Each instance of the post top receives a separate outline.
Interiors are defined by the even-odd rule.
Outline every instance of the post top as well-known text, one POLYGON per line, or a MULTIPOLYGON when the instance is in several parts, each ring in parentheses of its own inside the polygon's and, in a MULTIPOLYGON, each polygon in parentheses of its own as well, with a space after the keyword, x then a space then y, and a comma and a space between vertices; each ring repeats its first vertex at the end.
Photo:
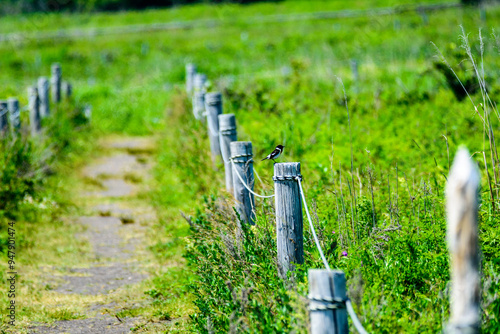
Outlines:
POLYGON ((219 122, 219 130, 222 131, 227 130, 231 130, 236 128, 236 124, 235 115, 233 114, 220 114, 219 116, 218 114, 219 122))
POLYGON ((230 148, 231 158, 242 157, 251 157, 253 156, 252 149, 252 143, 249 141, 235 141, 230 143, 230 148))
POLYGON ((19 102, 18 99, 18 98, 13 97, 9 97, 8 100, 8 102, 19 102))
POLYGON ((42 76, 38 78, 38 82, 41 83, 43 83, 48 82, 48 78, 44 76, 42 76))
POLYGON ((278 181, 291 181, 295 179, 297 177, 302 177, 300 173, 300 162, 289 162, 287 163, 278 163, 274 164, 274 175, 273 179, 275 182, 278 181))
POLYGON ((195 72, 196 70, 196 65, 192 63, 187 63, 186 66, 186 71, 191 72, 195 72))
POLYGON ((222 94, 219 92, 212 92, 206 94, 206 103, 209 105, 214 105, 218 104, 222 102, 222 94))

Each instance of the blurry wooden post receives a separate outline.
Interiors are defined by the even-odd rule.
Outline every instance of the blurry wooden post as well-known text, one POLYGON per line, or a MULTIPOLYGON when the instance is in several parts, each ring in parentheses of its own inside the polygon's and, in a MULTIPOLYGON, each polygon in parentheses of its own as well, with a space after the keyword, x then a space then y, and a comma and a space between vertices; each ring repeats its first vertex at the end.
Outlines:
POLYGON ((239 175, 248 187, 253 191, 254 184, 253 165, 252 143, 247 141, 236 141, 230 143, 231 160, 233 165, 233 179, 234 195, 236 202, 236 209, 242 220, 253 225, 255 224, 254 199, 254 195, 249 192, 242 183, 238 175, 239 175))
POLYGON ((20 129, 21 124, 19 102, 17 98, 9 98, 8 101, 9 120, 10 122, 11 128, 13 132, 18 132, 20 129))
POLYGON ((480 301, 481 293, 480 284, 481 280, 479 272, 480 262, 478 236, 478 204, 480 181, 480 177, 477 167, 470 157, 469 152, 464 148, 460 148, 455 157, 448 179, 446 190, 446 200, 448 227, 447 236, 451 259, 450 321, 446 333, 480 333, 480 301))
POLYGON ((47 78, 45 77, 40 77, 38 80, 38 91, 40 116, 43 118, 49 116, 50 112, 49 101, 49 82, 47 78))
POLYGON ((199 92, 194 92, 193 97, 192 103, 193 109, 193 113, 196 119, 204 121, 205 119, 205 92, 204 90, 199 92))
POLYGON ((41 127, 41 121, 39 106, 39 101, 37 88, 33 86, 28 88, 29 111, 30 119, 30 127, 32 135, 35 135, 40 131, 41 127))
POLYGON ((233 183, 232 168, 230 158, 231 154, 230 149, 230 143, 236 141, 237 141, 237 136, 235 116, 234 114, 222 114, 218 116, 219 120, 219 134, 220 150, 224 161, 225 171, 226 190, 230 193, 233 193, 233 183))
POLYGON ((9 114, 8 109, 8 105, 7 101, 4 100, 0 100, 0 133, 3 137, 4 136, 6 135, 9 129, 9 119, 8 121, 9 114))
POLYGON ((52 76, 51 78, 52 96, 53 102, 56 103, 60 102, 61 98, 61 81, 62 75, 61 68, 60 64, 56 63, 53 63, 51 67, 51 72, 52 76))
POLYGON ((194 64, 190 63, 186 64, 186 90, 188 94, 191 94, 193 91, 193 85, 194 77, 196 73, 196 67, 194 64))
POLYGON ((296 162, 290 163, 275 163, 274 166, 275 200, 277 238, 278 258, 278 262, 281 266, 285 275, 289 270, 293 270, 292 262, 301 264, 304 262, 303 245, 303 221, 301 197, 297 179, 297 177, 301 177, 300 172, 300 163, 296 162))
POLYGON ((205 106, 207 117, 207 125, 210 142, 210 146, 213 160, 214 159, 221 154, 219 140, 219 122, 218 117, 222 112, 222 96, 220 92, 214 92, 205 94, 205 106))
POLYGON ((193 84, 193 88, 194 92, 198 92, 205 91, 205 84, 207 79, 205 74, 197 73, 194 75, 193 84))
POLYGON ((341 271, 329 271, 326 269, 309 269, 308 273, 309 289, 309 305, 311 329, 311 334, 341 334, 348 333, 348 322, 345 301, 347 299, 346 290, 346 283, 345 274, 341 271))
POLYGON ((72 87, 71 83, 70 83, 66 81, 62 81, 61 86, 62 93, 61 93, 64 97, 64 98, 68 99, 71 97, 72 93, 72 87))

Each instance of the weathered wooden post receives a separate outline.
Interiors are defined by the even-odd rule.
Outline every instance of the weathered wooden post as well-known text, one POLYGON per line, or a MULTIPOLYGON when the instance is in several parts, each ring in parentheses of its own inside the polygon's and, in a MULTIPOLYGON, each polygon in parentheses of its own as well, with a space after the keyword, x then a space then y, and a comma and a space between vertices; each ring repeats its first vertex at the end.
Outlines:
POLYGON ((4 100, 0 100, 0 133, 3 137, 4 136, 6 135, 9 129, 9 122, 8 118, 9 114, 8 109, 8 102, 4 100))
POLYGON ((193 83, 193 88, 194 92, 198 92, 205 91, 205 85, 207 78, 205 74, 200 73, 196 73, 194 76, 193 83))
POLYGON ((50 112, 49 101, 49 82, 47 78, 45 77, 40 77, 38 80, 38 91, 40 116, 43 118, 49 116, 50 112))
POLYGON ((277 238, 278 258, 278 262, 282 267, 285 273, 293 269, 292 263, 297 263, 301 264, 304 262, 303 251, 303 221, 301 197, 297 178, 301 178, 300 169, 300 163, 296 162, 290 163, 275 163, 274 166, 275 200, 277 238))
POLYGON ((205 119, 205 91, 204 90, 195 92, 194 91, 192 103, 193 109, 193 113, 196 119, 204 121, 205 119))
POLYGON ((8 98, 8 103, 9 119, 12 131, 16 132, 20 130, 21 123, 20 114, 19 102, 17 98, 8 98))
POLYGON ((70 83, 66 81, 62 81, 61 85, 62 95, 67 99, 69 99, 71 97, 72 93, 72 87, 71 83, 70 83))
POLYGON ((345 274, 341 271, 330 271, 326 269, 309 269, 308 273, 309 289, 309 305, 311 329, 311 334, 341 334, 348 333, 348 322, 345 302, 347 298, 346 291, 346 283, 345 274))
POLYGON ((205 106, 207 117, 207 124, 210 143, 211 152, 214 159, 221 154, 220 150, 219 135, 219 122, 218 117, 222 112, 222 94, 218 92, 214 92, 205 94, 205 106))
POLYGON ((253 191, 254 184, 253 165, 252 143, 247 141, 236 141, 230 143, 231 161, 233 165, 233 179, 234 195, 236 202, 236 210, 240 215, 241 219, 252 225, 255 225, 254 198, 253 194, 248 191, 247 187, 253 191))
POLYGON ((196 73, 196 67, 194 64, 190 63, 186 64, 186 90, 188 94, 191 94, 193 91, 193 85, 194 77, 196 73))
POLYGON ((52 98, 54 103, 56 103, 60 102, 61 98, 61 84, 62 74, 61 67, 59 63, 53 63, 51 67, 51 72, 52 76, 51 76, 52 98))
POLYGON ((32 87, 28 87, 29 112, 30 118, 30 127, 32 135, 36 135, 40 131, 41 127, 41 120, 39 106, 39 101, 37 88, 34 86, 32 87))
POLYGON ((219 134, 220 150, 224 161, 225 173, 226 189, 229 193, 233 193, 233 182, 232 167, 230 157, 231 156, 230 145, 231 142, 237 141, 237 135, 235 115, 233 114, 222 114, 218 116, 219 122, 219 134))
POLYGON ((448 225, 447 236, 451 259, 450 321, 446 332, 451 334, 466 333, 480 333, 480 303, 481 293, 480 284, 481 280, 479 272, 480 262, 478 236, 478 205, 480 181, 480 177, 477 167, 470 157, 469 152, 464 148, 460 148, 457 153, 449 175, 446 190, 446 200, 448 225))

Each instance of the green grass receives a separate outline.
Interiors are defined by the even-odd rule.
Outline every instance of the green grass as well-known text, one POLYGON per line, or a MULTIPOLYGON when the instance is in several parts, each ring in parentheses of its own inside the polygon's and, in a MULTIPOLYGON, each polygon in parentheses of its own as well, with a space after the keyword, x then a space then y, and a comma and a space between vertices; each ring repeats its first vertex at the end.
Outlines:
MULTIPOLYGON (((484 66, 492 100, 498 101, 499 57, 490 31, 499 27, 500 8, 488 8, 486 22, 481 22, 478 10, 452 9, 428 14, 428 25, 415 13, 378 17, 274 23, 248 23, 246 18, 258 15, 344 9, 352 3, 336 1, 326 2, 287 1, 273 4, 207 6, 199 5, 156 11, 68 15, 56 14, 9 18, 0 24, 4 32, 29 29, 29 20, 39 21, 40 30, 147 23, 212 17, 241 20, 233 24, 209 28, 99 37, 95 39, 45 41, 0 45, 5 71, 0 72, 0 95, 6 97, 20 92, 39 75, 48 75, 51 62, 62 62, 63 76, 73 82, 76 101, 93 105, 93 126, 99 134, 118 133, 144 135, 154 133, 161 134, 153 197, 161 222, 155 229, 158 240, 150 249, 167 265, 146 291, 155 300, 158 318, 173 318, 171 331, 208 331, 209 324, 217 323, 216 331, 289 332, 293 328, 303 332, 308 323, 303 298, 307 294, 306 269, 322 267, 306 226, 306 264, 298 269, 292 293, 281 288, 273 258, 274 239, 272 202, 258 201, 258 226, 245 232, 243 249, 254 258, 232 258, 224 235, 234 233, 235 218, 231 213, 231 201, 223 191, 223 174, 212 170, 205 127, 191 118, 190 102, 183 92, 185 62, 194 61, 224 95, 224 112, 236 114, 239 140, 252 140, 255 157, 264 157, 278 142, 287 145, 283 161, 301 161, 306 194, 331 266, 346 271, 350 295, 363 323, 370 332, 438 332, 448 317, 449 264, 445 238, 444 187, 450 162, 444 135, 448 138, 451 160, 459 144, 466 144, 472 153, 489 149, 483 142, 483 126, 469 101, 457 101, 441 72, 435 69, 437 51, 429 42, 434 42, 456 68, 461 62, 465 68, 457 73, 464 79, 472 71, 459 47, 460 24, 470 33, 476 55, 478 50, 477 31, 481 27, 485 38, 484 66), (354 81, 350 68, 350 59, 358 59, 360 78, 354 81), (178 211, 183 210, 202 230, 191 230, 178 211), (343 87, 337 77, 343 81, 348 100, 350 124, 345 110, 343 87), (189 272, 181 255, 188 244, 189 272), (251 288, 254 292, 248 303, 240 296, 251 288), (373 209, 378 219, 373 230, 373 209), (209 269, 219 265, 218 274, 209 269), (277 316, 266 319, 262 314, 277 316), (353 170, 351 174, 351 145, 353 170)), ((484 331, 494 333, 498 328, 499 257, 498 215, 488 203, 488 188, 481 156, 475 155, 482 172, 482 204, 480 214, 480 235, 483 254, 484 331)), ((254 165, 266 186, 256 185, 257 192, 272 188, 272 165, 258 162, 254 165)), ((356 9, 394 5, 395 1, 356 1, 356 9)), ((480 103, 479 94, 472 97, 480 103)))

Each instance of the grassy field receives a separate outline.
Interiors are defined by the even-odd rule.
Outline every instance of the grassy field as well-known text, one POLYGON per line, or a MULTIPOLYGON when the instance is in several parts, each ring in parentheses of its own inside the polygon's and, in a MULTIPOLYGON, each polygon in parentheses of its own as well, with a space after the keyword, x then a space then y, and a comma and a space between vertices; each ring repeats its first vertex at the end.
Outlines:
MULTIPOLYGON (((161 136, 157 158, 156 190, 151 196, 160 214, 159 241, 150 250, 169 267, 146 292, 166 310, 160 315, 147 315, 152 319, 172 319, 171 332, 289 332, 306 330, 307 269, 322 267, 307 226, 305 230, 306 263, 298 269, 289 287, 278 276, 275 261, 273 201, 257 201, 257 227, 244 229, 242 242, 228 243, 237 233, 229 195, 223 192, 223 172, 212 170, 205 127, 193 119, 189 99, 184 92, 184 65, 193 61, 209 77, 213 89, 224 93, 224 112, 237 115, 239 140, 252 140, 255 157, 264 157, 279 142, 287 147, 282 161, 301 161, 306 192, 330 266, 345 270, 349 285, 349 294, 364 325, 371 332, 438 333, 448 316, 449 261, 445 238, 444 188, 451 161, 459 145, 465 143, 479 164, 482 176, 480 227, 483 285, 483 332, 497 332, 500 327, 500 273, 498 211, 492 207, 482 153, 489 155, 489 142, 484 140, 483 123, 469 100, 457 98, 443 72, 434 42, 464 82, 470 82, 471 95, 477 106, 482 100, 473 70, 460 40, 461 24, 469 37, 474 57, 481 64, 492 100, 497 102, 500 95, 498 41, 493 35, 500 21, 500 8, 488 8, 485 22, 477 9, 452 9, 430 13, 425 17, 415 13, 377 17, 250 24, 247 18, 258 15, 391 6, 401 1, 359 1, 354 2, 336 1, 285 1, 272 4, 207 6, 199 5, 171 9, 109 14, 41 14, 0 19, 0 32, 100 27, 219 17, 220 27, 97 37, 93 39, 66 39, 0 44, 0 96, 20 95, 22 104, 26 104, 25 87, 41 75, 49 75, 51 62, 62 62, 63 77, 73 82, 76 104, 90 103, 93 108, 92 128, 96 136, 113 133, 143 135, 157 133, 161 136), (359 63, 359 78, 355 78, 350 68, 353 58, 359 63), (480 57, 479 29, 484 39, 484 57, 480 57), (180 215, 179 210, 187 216, 192 228, 180 215), (344 89, 349 109, 345 108, 344 89)), ((254 164, 265 184, 255 186, 258 192, 272 189, 272 165, 264 162, 254 164)), ((30 249, 49 253, 33 244, 37 234, 22 229, 30 249)), ((498 118, 492 113, 492 129, 498 135, 498 118)), ((44 224, 44 233, 51 234, 57 226, 44 224)), ((30 252, 19 259, 27 265, 30 252)), ((52 178, 66 180, 66 176, 58 174, 52 178)))

